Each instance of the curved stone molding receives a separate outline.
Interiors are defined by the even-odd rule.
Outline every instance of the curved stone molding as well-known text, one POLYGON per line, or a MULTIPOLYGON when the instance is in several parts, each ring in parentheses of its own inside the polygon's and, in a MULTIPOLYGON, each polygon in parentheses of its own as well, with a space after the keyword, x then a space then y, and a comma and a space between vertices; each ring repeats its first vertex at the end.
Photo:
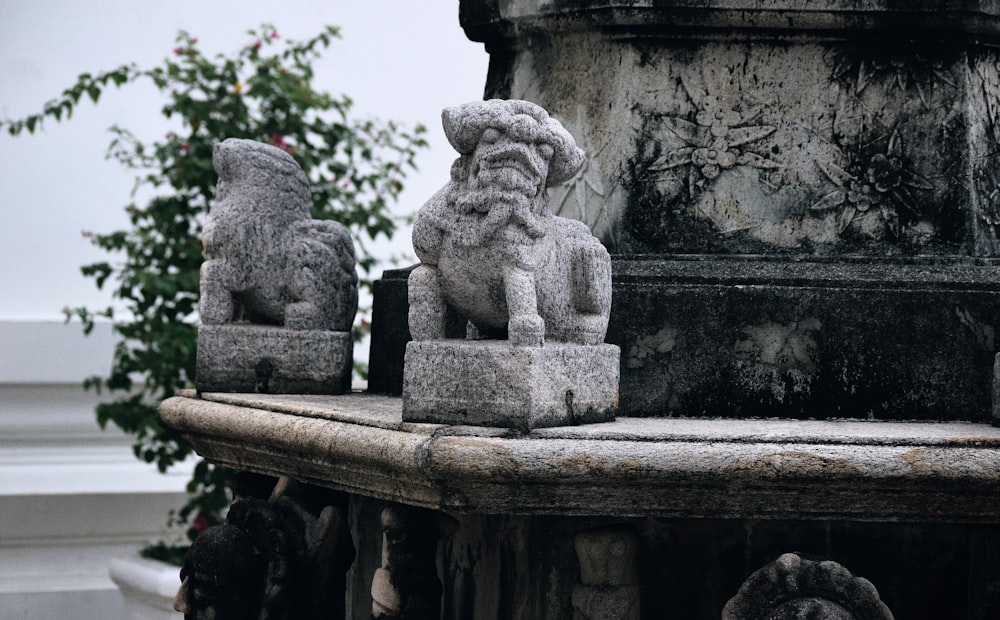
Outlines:
POLYGON ((726 605, 722 613, 722 620, 793 620, 801 618, 823 618, 827 620, 893 620, 893 614, 881 600, 877 591, 871 582, 855 575, 838 563, 831 561, 814 561, 793 553, 786 553, 753 574, 744 582, 739 591, 726 605))
POLYGON ((620 418, 614 423, 538 429, 520 435, 501 429, 402 422, 400 399, 354 394, 335 397, 207 394, 203 398, 177 397, 164 401, 158 411, 163 424, 182 433, 202 456, 220 464, 257 471, 276 470, 325 487, 439 510, 461 512, 585 515, 825 519, 871 519, 1000 524, 1000 428, 968 423, 877 423, 857 421, 734 420, 620 418))
POLYGON ((897 32, 904 28, 939 36, 943 33, 954 35, 996 36, 1000 15, 996 3, 983 0, 954 3, 955 8, 941 10, 942 3, 931 0, 910 0, 904 3, 880 0, 861 3, 838 0, 778 0, 752 3, 723 0, 680 1, 676 0, 579 0, 570 3, 541 1, 513 2, 506 0, 461 0, 460 20, 470 40, 486 40, 499 26, 509 28, 531 26, 542 20, 553 23, 563 30, 580 26, 578 21, 612 21, 619 25, 653 25, 678 29, 740 29, 781 32, 791 30, 813 31, 828 37, 838 30, 883 31, 897 32))

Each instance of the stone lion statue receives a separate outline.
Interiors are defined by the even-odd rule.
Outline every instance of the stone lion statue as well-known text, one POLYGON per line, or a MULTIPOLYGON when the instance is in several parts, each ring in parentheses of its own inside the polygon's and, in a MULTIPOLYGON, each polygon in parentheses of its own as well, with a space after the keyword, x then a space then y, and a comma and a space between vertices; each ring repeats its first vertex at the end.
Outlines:
POLYGON ((337 222, 312 219, 310 215, 310 190, 304 173, 292 157, 279 148, 250 140, 228 139, 216 145, 212 163, 219 176, 216 198, 203 229, 204 262, 201 269, 201 319, 204 324, 225 324, 242 318, 255 322, 303 330, 349 331, 357 306, 358 297, 353 240, 345 227, 337 222))
POLYGON ((446 108, 442 116, 446 137, 461 156, 453 164, 450 181, 419 210, 414 224, 413 245, 421 263, 409 277, 410 329, 414 340, 443 339, 446 304, 450 304, 468 320, 469 338, 508 338, 514 345, 539 346, 548 338, 555 341, 591 345, 604 342, 611 302, 610 256, 583 223, 550 214, 546 188, 570 180, 583 165, 584 155, 566 129, 542 108, 524 100, 490 100, 446 108))

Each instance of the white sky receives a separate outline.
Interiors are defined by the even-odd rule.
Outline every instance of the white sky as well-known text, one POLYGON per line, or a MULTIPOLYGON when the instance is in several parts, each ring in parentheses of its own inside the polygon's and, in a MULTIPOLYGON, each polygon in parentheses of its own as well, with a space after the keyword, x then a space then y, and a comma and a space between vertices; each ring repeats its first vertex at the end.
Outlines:
MULTIPOLYGON (((104 71, 132 61, 148 68, 171 53, 177 31, 182 28, 199 38, 199 48, 211 55, 235 50, 247 42, 246 29, 272 22, 283 37, 301 40, 316 34, 325 23, 341 26, 342 39, 334 43, 316 67, 316 85, 335 94, 346 93, 355 100, 355 114, 427 125, 431 147, 418 157, 419 172, 412 174, 396 212, 412 213, 446 181, 454 154, 439 128, 442 107, 482 98, 488 59, 482 45, 468 41, 458 23, 458 0, 241 0, 0 0, 0 118, 18 118, 40 110, 45 102, 73 83, 78 73, 104 71)), ((151 86, 136 84, 105 92, 97 106, 83 100, 69 122, 47 121, 42 132, 13 138, 4 132, 0 138, 0 320, 61 318, 60 310, 66 305, 104 307, 111 298, 78 273, 80 265, 107 258, 80 236, 82 231, 109 232, 128 224, 122 209, 130 200, 132 174, 103 157, 111 137, 106 129, 117 122, 146 140, 160 139, 170 126, 158 113, 163 101, 151 86)), ((409 231, 402 231, 385 253, 410 251, 409 231)))

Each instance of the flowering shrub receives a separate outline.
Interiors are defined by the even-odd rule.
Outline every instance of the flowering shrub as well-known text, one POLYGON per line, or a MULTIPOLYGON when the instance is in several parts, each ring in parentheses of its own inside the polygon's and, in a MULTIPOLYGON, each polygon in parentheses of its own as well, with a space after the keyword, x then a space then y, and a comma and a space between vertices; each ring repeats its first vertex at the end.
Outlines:
MULTIPOLYGON (((312 39, 300 42, 283 40, 272 26, 249 31, 249 43, 230 56, 206 57, 199 49, 197 39, 182 31, 171 56, 149 70, 130 64, 99 74, 86 73, 37 114, 0 124, 11 136, 38 130, 45 119, 67 120, 85 94, 96 104, 106 88, 149 79, 166 99, 160 112, 182 128, 148 144, 124 128, 115 126, 107 155, 138 174, 136 186, 154 195, 144 206, 133 203, 125 207, 131 224, 124 230, 90 235, 91 242, 117 259, 81 267, 100 289, 110 284, 114 298, 123 302, 127 312, 81 307, 66 309, 67 318, 79 318, 88 333, 97 317, 109 318, 119 339, 109 376, 87 378, 85 388, 117 394, 117 399, 97 405, 96 415, 103 428, 110 421, 135 437, 135 455, 163 471, 192 454, 190 446, 174 431, 161 427, 156 420, 156 403, 191 385, 194 377, 202 218, 213 200, 216 178, 212 165, 213 145, 226 138, 248 138, 273 144, 294 156, 312 183, 312 217, 340 221, 353 233, 357 248, 361 287, 370 287, 375 260, 365 245, 379 235, 391 237, 397 225, 388 205, 397 198, 407 171, 413 169, 416 152, 426 145, 419 125, 410 132, 393 123, 351 118, 351 99, 314 89, 312 64, 339 33, 329 26, 312 39)), ((229 502, 225 487, 232 473, 201 460, 188 486, 190 500, 174 516, 179 522, 192 524, 191 535, 215 522, 229 502)))

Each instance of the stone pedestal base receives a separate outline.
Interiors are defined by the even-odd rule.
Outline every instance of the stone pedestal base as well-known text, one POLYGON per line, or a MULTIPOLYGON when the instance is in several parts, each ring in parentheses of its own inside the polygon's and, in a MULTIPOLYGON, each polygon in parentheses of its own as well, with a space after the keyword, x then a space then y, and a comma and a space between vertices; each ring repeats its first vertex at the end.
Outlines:
POLYGON ((353 363, 353 341, 351 333, 310 330, 294 330, 274 326, 225 324, 199 326, 197 351, 196 386, 200 392, 243 392, 303 394, 340 394, 349 390, 353 363))
POLYGON ((407 343, 403 383, 403 420, 407 421, 517 428, 523 430, 535 428, 612 421, 617 413, 620 351, 615 345, 586 346, 550 343, 542 347, 516 347, 505 341, 434 340, 407 343))

